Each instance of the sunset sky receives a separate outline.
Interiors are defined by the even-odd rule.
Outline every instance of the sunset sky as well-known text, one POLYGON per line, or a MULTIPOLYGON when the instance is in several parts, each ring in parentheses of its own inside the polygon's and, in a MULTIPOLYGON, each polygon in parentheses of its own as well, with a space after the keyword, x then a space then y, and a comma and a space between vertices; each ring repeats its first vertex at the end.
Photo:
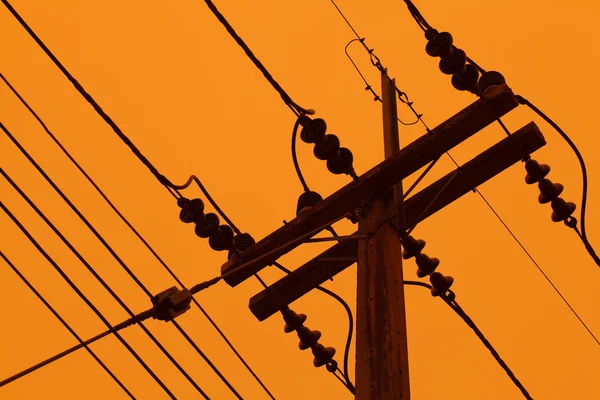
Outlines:
MULTIPOLYGON (((10 3, 158 170, 178 185, 194 173, 237 226, 258 240, 295 217, 297 197, 303 192, 291 160, 290 141, 295 116, 202 1, 14 1, 10 3)), ((535 399, 600 399, 600 347, 481 198, 471 192, 418 225, 412 235, 427 242, 425 253, 442 261, 437 270, 453 277, 456 298, 535 399)), ((500 71, 514 92, 526 98, 553 118, 578 146, 587 163, 589 186, 586 225, 590 241, 600 250, 600 164, 597 122, 600 82, 597 78, 600 6, 590 1, 551 2, 545 1, 414 0, 431 26, 453 34, 454 43, 485 69, 500 71)), ((0 8, 0 69, 77 161, 188 287, 217 276, 227 257, 194 234, 193 226, 180 222, 178 204, 106 124, 2 4, 0 8)), ((330 1, 214 1, 219 9, 296 103, 314 111, 353 153, 355 169, 360 175, 383 160, 382 112, 344 52, 344 46, 355 37, 330 1)), ((503 400, 524 398, 470 328, 441 300, 422 287, 405 287, 411 399, 503 400)), ((525 168, 520 162, 478 188, 592 332, 600 339, 600 272, 573 230, 551 220, 551 207, 537 203, 538 188, 525 184, 525 168)), ((347 389, 324 368, 314 368, 310 351, 299 351, 297 335, 284 333, 280 314, 260 323, 248 309, 248 299, 263 289, 255 278, 233 288, 222 281, 196 297, 277 399, 353 399, 347 389)), ((401 0, 351 2, 340 0, 336 3, 432 128, 477 100, 472 94, 455 90, 434 59, 425 54, 426 39, 401 0)), ((0 119, 153 294, 177 284, 163 267, 103 200, 4 83, 0 82, 0 119)), ((3 304, 0 334, 0 381, 78 343, 4 261, 0 261, 0 296, 3 304)), ((135 313, 151 307, 148 297, 6 136, 0 135, 0 167, 18 184, 135 313)), ((0 388, 0 399, 127 399, 127 395, 85 350, 81 350, 0 388)), ((67 284, 5 213, 0 212, 0 249, 84 339, 107 328, 67 284)), ((129 316, 5 179, 0 176, 0 199, 113 325, 129 316)), ((576 203, 579 220, 583 176, 575 155, 558 133, 523 105, 502 119, 512 132, 535 120, 548 144, 531 157, 552 167, 549 178, 564 185, 563 199, 576 203)), ((245 400, 269 398, 195 305, 177 320, 245 400)), ((212 399, 236 398, 172 324, 149 319, 145 324, 212 399)), ((290 307, 308 316, 305 326, 322 331, 320 343, 337 348, 336 359, 342 365, 349 319, 339 302, 313 290, 290 307)), ((165 399, 169 397, 117 339, 111 335, 90 346, 138 399, 165 399)), ((180 400, 203 398, 137 325, 121 331, 124 337, 180 400)), ((309 187, 326 197, 351 181, 347 175, 332 175, 307 144, 298 141, 298 158, 309 187)), ((462 165, 506 136, 495 123, 449 152, 462 165)), ((356 310, 356 268, 355 264, 323 286, 336 292, 356 310)), ((381 94, 380 76, 360 44, 353 43, 348 51, 374 89, 381 94)), ((333 244, 308 242, 279 260, 293 270, 333 244)), ((457 167, 444 155, 417 188, 421 190, 457 167)), ((399 127, 401 147, 426 133, 421 124, 399 127)), ((414 259, 403 262, 404 279, 417 280, 414 259)), ((269 284, 284 274, 270 266, 259 275, 269 284)), ((415 115, 399 103, 399 119, 412 123, 415 115)), ((349 234, 357 228, 344 220, 335 226, 340 234, 349 234)), ((196 185, 182 192, 185 197, 206 199, 196 185)), ((350 376, 354 382, 354 342, 350 356, 350 376)), ((405 187, 415 180, 418 173, 406 179, 405 187)))

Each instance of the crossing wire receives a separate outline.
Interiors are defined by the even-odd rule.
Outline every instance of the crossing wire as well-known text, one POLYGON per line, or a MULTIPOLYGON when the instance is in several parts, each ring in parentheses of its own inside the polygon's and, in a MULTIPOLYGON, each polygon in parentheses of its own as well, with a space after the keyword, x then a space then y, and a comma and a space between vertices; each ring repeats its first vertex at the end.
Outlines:
MULTIPOLYGON (((66 149, 62 144, 50 130, 42 119, 7 79, 1 72, 0 77, 14 94, 35 118, 49 136, 90 183, 112 209, 139 239, 180 286, 184 289, 186 289, 185 285, 145 239, 134 227, 118 209, 108 197, 66 149)), ((192 301, 203 314, 219 334, 229 347, 271 399, 275 400, 274 396, 250 366, 233 345, 209 314, 193 296, 192 301)), ((202 184, 198 179, 198 184, 211 202, 214 202, 202 184)), ((219 207, 215 207, 221 215, 222 213, 219 207)))
MULTIPOLYGON (((153 307, 134 316, 114 326, 110 326, 108 330, 101 333, 85 341, 47 359, 0 382, 0 387, 7 383, 22 377, 64 357, 105 337, 142 321, 144 321, 152 317, 155 318, 159 317, 157 307, 153 306, 153 307)), ((193 286, 189 291, 192 296, 208 288, 221 281, 221 275, 207 281, 199 283, 193 286)))
MULTIPOLYGON (((62 191, 29 154, 4 125, 0 121, 0 127, 21 152, 61 197, 79 217, 137 284, 152 298, 153 296, 126 265, 106 241, 62 191)), ((55 232, 88 269, 130 315, 134 315, 128 307, 109 286, 79 254, 56 228, 43 215, 32 202, 28 201, 31 207, 37 210, 36 211, 55 232)), ((166 349, 141 322, 140 326, 171 362, 186 378, 196 389, 199 393, 203 391, 196 382, 172 356, 166 349)), ((207 359, 204 354, 174 320, 173 324, 203 358, 207 359)), ((232 391, 236 393, 235 389, 231 386, 217 369, 209 363, 213 369, 232 391)), ((16 185, 13 185, 21 194, 25 198, 24 193, 17 189, 16 185)), ((4 172, 5 178, 10 179, 4 172)))
MULTIPOLYGON (((77 286, 66 274, 54 260, 41 246, 24 226, 4 204, 0 199, 0 207, 14 222, 36 248, 46 259, 78 295, 94 312, 108 328, 111 328, 111 324, 77 286)), ((176 398, 170 390, 129 344, 116 332, 114 332, 115 337, 122 343, 167 394, 171 399, 176 400, 176 398)), ((18 374, 0 382, 1 387, 23 376, 25 374, 18 374)))
POLYGON ((89 348, 75 331, 55 309, 35 287, 30 282, 8 257, 0 250, 0 256, 18 276, 23 282, 36 296, 61 323, 86 349, 88 352, 120 387, 131 399, 135 400, 134 396, 103 361, 89 348))
MULTIPOLYGON (((504 221, 502 217, 498 214, 492 205, 487 200, 483 194, 476 187, 473 192, 477 193, 507 231, 510 235, 524 252, 557 294, 596 343, 600 346, 600 342, 587 325, 552 281, 522 243, 504 221)), ((331 0, 340 14, 344 19, 356 36, 359 37, 356 31, 333 0, 331 0)), ((421 26, 428 26, 428 25, 422 16, 418 11, 413 16, 421 26)), ((585 204, 587 183, 587 174, 584 172, 584 191, 582 204, 585 204)), ((556 129, 558 126, 545 115, 539 115, 541 116, 556 129)), ((452 156, 449 151, 445 153, 457 167, 461 167, 452 156)), ((588 248, 589 242, 584 241, 584 243, 593 258, 595 254, 592 254, 591 244, 588 248)), ((506 127, 501 120, 498 120, 504 131, 509 133, 506 127)), ((582 220, 585 220, 585 206, 582 206, 582 212, 583 210, 582 220)), ((407 4, 411 10, 416 9, 412 3, 407 4)), ((478 69, 483 70, 471 60, 469 62, 477 66, 478 69)), ((367 51, 371 54, 373 50, 366 47, 367 51)), ((566 136, 562 130, 558 130, 560 134, 566 136)), ((581 163, 583 172, 585 170, 585 165, 581 163)), ((526 100, 517 95, 525 104, 526 100)), ((537 112, 535 108, 531 105, 533 111, 537 112)), ((580 158, 580 154, 577 151, 578 159, 580 158)), ((423 123, 428 131, 427 125, 423 122, 423 123)), ((422 114, 417 114, 420 118, 422 114)), ((572 142, 567 141, 571 145, 572 142)), ((583 161, 581 157, 580 162, 583 161)))

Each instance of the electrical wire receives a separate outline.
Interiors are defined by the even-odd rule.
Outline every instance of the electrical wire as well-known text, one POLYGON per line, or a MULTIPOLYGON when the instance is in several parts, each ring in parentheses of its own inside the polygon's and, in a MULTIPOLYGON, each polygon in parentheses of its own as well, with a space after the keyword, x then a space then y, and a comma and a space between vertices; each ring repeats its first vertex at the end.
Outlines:
MULTIPOLYGON (((345 346, 344 358, 343 365, 343 375, 345 380, 349 387, 353 388, 354 386, 351 382, 349 376, 348 362, 349 360, 349 354, 354 328, 354 320, 353 315, 351 309, 345 300, 335 293, 319 285, 315 289, 324 293, 332 297, 340 303, 344 308, 348 316, 349 326, 347 338, 345 346)), ((292 272, 279 263, 274 261, 275 266, 282 271, 288 275, 292 272)))
MULTIPOLYGON (((525 253, 575 316, 596 342, 600 345, 600 341, 596 337, 562 294, 512 231, 479 190, 476 187, 473 192, 477 193, 482 199, 525 253)), ((529 103, 531 109, 553 126, 569 144, 576 154, 581 163, 584 179, 584 185, 582 207, 582 221, 584 220, 585 214, 585 200, 587 197, 587 173, 583 159, 573 143, 563 131, 552 120, 521 96, 517 96, 517 99, 525 104, 529 103)), ((425 30, 430 27, 411 1, 406 1, 410 11, 417 10, 413 16, 418 21, 424 21, 424 25, 419 22, 419 26, 425 30)), ((596 255, 594 251, 586 237, 581 236, 582 240, 588 251, 597 264, 599 263, 596 255)), ((355 30, 333 0, 331 0, 352 30, 356 34, 355 30)), ((499 118, 497 121, 509 137, 511 135, 504 123, 499 118)), ((467 61, 474 65, 483 73, 486 71, 478 65, 472 60, 467 57, 467 61)), ((445 153, 457 167, 461 167, 459 165, 451 155, 449 151, 445 153)), ((363 44, 371 55, 372 50, 367 47, 363 44)), ((359 70, 360 76, 364 78, 363 74, 359 70)), ((358 70, 356 66, 353 61, 354 66, 358 70)), ((584 221, 581 225, 584 226, 584 221)))
POLYGON ((59 69, 78 91, 94 109, 99 116, 106 122, 119 137, 130 149, 134 154, 150 171, 161 184, 166 187, 170 194, 177 198, 178 194, 176 187, 170 180, 160 173, 157 169, 141 152, 123 132, 107 113, 103 110, 96 100, 85 90, 81 84, 64 66, 45 44, 35 33, 26 22, 12 6, 8 0, 1 0, 2 2, 13 16, 29 34, 31 37, 59 69), (175 193, 172 192, 175 188, 175 193))
MULTIPOLYGON (((106 241, 67 197, 21 145, 0 121, 0 127, 4 132, 19 149, 21 152, 79 217, 117 261, 121 266, 146 294, 150 299, 154 296, 115 252, 106 241)), ((94 270, 69 242, 44 215, 16 184, 8 176, 0 167, 0 172, 48 225, 61 239, 94 276, 131 316, 135 315, 110 287, 94 270)), ((172 321, 175 327, 205 361, 223 382, 238 398, 242 398, 236 390, 223 375, 198 346, 181 328, 177 322, 172 321)), ((196 382, 144 325, 140 323, 142 329, 171 362, 192 385, 197 391, 202 393, 202 390, 196 382)))
MULTIPOLYGON (((86 267, 119 304, 133 317, 135 315, 123 301, 101 277, 97 273, 92 267, 47 217, 10 177, 1 167, 0 173, 29 205, 44 221, 73 253, 86 267)), ((150 338, 180 371, 196 389, 200 393, 204 395, 202 390, 192 377, 187 373, 162 345, 150 331, 140 322, 139 325, 150 338)), ((175 321, 172 322, 178 327, 175 321)))
MULTIPOLYGON (((374 101, 382 102, 381 98, 372 88, 348 52, 348 47, 353 43, 357 41, 360 42, 369 55, 372 65, 376 67, 381 73, 387 70, 381 63, 380 59, 374 53, 374 49, 368 47, 365 43, 365 38, 360 36, 341 10, 334 0, 331 0, 331 2, 357 38, 353 39, 345 46, 344 51, 346 55, 364 82, 366 86, 365 90, 369 90, 374 96, 374 101)), ((413 104, 409 99, 407 94, 399 89, 397 85, 394 84, 397 93, 398 99, 410 109, 417 118, 414 122, 407 123, 398 118, 397 119, 400 123, 407 126, 414 125, 420 121, 429 133, 431 131, 422 119, 423 114, 420 114, 414 109, 413 104)))
POLYGON ((297 134, 300 123, 300 119, 298 118, 295 123, 293 129, 292 133, 291 146, 291 150, 292 158, 295 170, 300 181, 304 191, 307 192, 310 190, 304 178, 300 168, 297 156, 296 148, 297 134))
POLYGON ((582 155, 577 147, 567 134, 549 117, 534 105, 522 96, 517 95, 518 102, 525 105, 528 107, 554 128, 567 143, 575 154, 581 167, 582 175, 582 196, 580 218, 581 231, 575 230, 592 258, 599 267, 600 265, 600 259, 588 239, 585 227, 585 218, 587 201, 588 185, 588 178, 586 165, 582 155))
MULTIPOLYGON (((153 295, 137 277, 127 266, 106 241, 98 232, 45 172, 35 161, 4 125, 0 121, 0 127, 4 132, 19 149, 22 153, 61 197, 70 207, 111 254, 122 267, 146 294, 152 299, 153 295)), ((45 221, 55 232, 88 269, 130 315, 133 316, 132 312, 126 305, 110 287, 94 270, 62 235, 31 201, 27 200, 26 196, 2 170, 3 175, 28 202, 45 221)), ((195 387, 197 391, 202 392, 202 390, 192 377, 181 366, 155 337, 151 333, 141 322, 140 326, 171 362, 186 378, 195 387)), ((204 358, 214 371, 223 381, 229 387, 232 392, 237 393, 234 389, 217 369, 200 350, 194 342, 188 340, 201 357, 204 358)), ((190 337, 184 334, 185 339, 190 337)))
POLYGON ((19 277, 23 282, 62 324, 86 349, 88 352, 108 374, 121 388, 131 399, 135 400, 135 397, 110 369, 89 347, 74 330, 61 316, 44 297, 29 281, 7 257, 0 249, 0 256, 19 277))
MULTIPOLYGON (((49 129, 45 123, 7 79, 0 72, 0 77, 15 95, 35 118, 50 137, 69 159, 91 184, 113 210, 130 229, 140 240, 159 262, 164 268, 182 288, 186 289, 185 285, 181 281, 151 246, 116 207, 90 176, 84 170, 49 129)), ((242 363, 254 378, 270 397, 274 400, 273 396, 266 386, 249 365, 206 311, 195 298, 192 297, 192 301, 196 305, 242 363)), ((200 181, 194 176, 196 182, 213 206, 238 234, 239 230, 235 226, 217 205, 200 181)))
MULTIPOLYGON (((156 310, 154 307, 142 312, 114 326, 109 325, 109 329, 85 341, 51 357, 1 382, 0 383, 0 387, 8 383, 26 375, 40 368, 60 359, 73 352, 89 345, 113 333, 115 334, 121 330, 152 317, 156 317, 156 310)), ((198 284, 191 288, 189 292, 193 295, 212 286, 221 280, 220 276, 198 284)))
POLYGON ((302 114, 313 114, 312 110, 305 109, 296 104, 269 72, 266 68, 254 54, 248 46, 232 27, 220 11, 216 7, 212 1, 208 0, 204 0, 204 1, 211 11, 231 36, 260 71, 271 85, 280 95, 285 104, 298 116, 302 114))
MULTIPOLYGON (((449 289, 450 296, 444 294, 440 296, 456 314, 460 316, 467 325, 472 329, 483 344, 491 353, 496 361, 505 371, 511 380, 528 400, 532 399, 528 392, 496 350, 470 317, 466 313, 455 300, 455 294, 449 289)), ((431 290, 432 286, 426 283, 417 281, 407 281, 405 280, 403 284, 423 287, 431 290)))
MULTIPOLYGON (((33 237, 30 233, 8 208, 4 204, 0 199, 0 207, 12 220, 35 247, 55 269, 84 302, 88 305, 107 327, 111 328, 111 324, 77 286, 66 274, 33 237)), ((161 387, 170 398, 175 400, 176 398, 170 390, 129 344, 115 330, 114 335, 128 350, 152 377, 161 387)), ((1 387, 29 373, 19 373, 0 382, 1 387)), ((78 346, 83 347, 83 345, 78 346)))
MULTIPOLYGON (((516 95, 518 102, 528 107, 555 129, 564 140, 565 140, 576 156, 581 167, 583 184, 582 187, 582 196, 580 222, 581 230, 576 229, 576 221, 572 219, 569 220, 574 224, 566 226, 573 228, 580 238, 589 254, 596 264, 600 267, 600 258, 596 253, 587 236, 585 228, 585 217, 587 201, 588 181, 586 165, 582 155, 577 147, 567 134, 549 117, 542 111, 522 96, 516 95)), ((423 30, 432 29, 426 22, 414 4, 409 0, 404 0, 408 7, 411 14, 417 21, 423 30)), ((467 57, 467 61, 475 66, 481 73, 487 72, 471 59, 467 57)), ((499 118, 498 121, 509 137, 510 133, 502 121, 499 118)))

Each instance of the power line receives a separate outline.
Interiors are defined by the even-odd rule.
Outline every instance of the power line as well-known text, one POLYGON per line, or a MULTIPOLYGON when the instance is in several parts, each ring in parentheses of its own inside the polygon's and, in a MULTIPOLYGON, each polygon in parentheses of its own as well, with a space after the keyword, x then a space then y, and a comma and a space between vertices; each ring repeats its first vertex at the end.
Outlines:
POLYGON ((19 277, 25 284, 38 298, 49 310, 78 341, 85 347, 88 352, 132 400, 136 400, 134 396, 102 360, 86 345, 78 334, 74 330, 49 303, 44 297, 29 281, 7 257, 0 249, 0 256, 19 277))
POLYGON ((586 165, 582 155, 577 147, 567 134, 549 117, 534 105, 522 96, 517 95, 517 98, 521 104, 525 104, 527 106, 554 128, 567 143, 575 154, 581 167, 583 184, 582 182, 582 197, 580 217, 580 222, 581 230, 579 231, 576 227, 576 221, 572 227, 581 239, 586 249, 597 265, 600 266, 600 259, 588 239, 585 227, 585 222, 588 187, 588 178, 586 165))
MULTIPOLYGON (((165 311, 168 315, 171 309, 161 310, 158 307, 163 305, 159 303, 152 308, 142 312, 116 325, 112 326, 108 323, 109 329, 85 341, 51 357, 27 369, 16 374, 0 383, 0 387, 8 383, 26 375, 40 368, 58 360, 72 353, 77 350, 87 346, 113 333, 116 335, 121 330, 150 318, 165 320, 171 320, 176 317, 160 314, 165 311)), ((189 292, 192 296, 212 286, 220 281, 222 277, 217 277, 210 280, 195 285, 189 292)), ((170 396, 174 399, 176 397, 170 396)), ((1 201, 0 206, 2 206, 1 201)))
MULTIPOLYGON (((592 337, 594 341, 600 345, 600 342, 566 299, 537 262, 504 221, 491 204, 476 187, 473 191, 478 194, 488 207, 498 219, 511 236, 517 243, 556 292, 578 320, 592 337)), ((587 175, 585 165, 577 150, 576 154, 580 160, 584 177, 584 191, 583 198, 585 199, 587 194, 587 175)), ((417 13, 413 15, 417 21, 421 26, 429 26, 417 9, 417 13)), ((331 0, 333 4, 352 30, 356 35, 356 31, 352 26, 334 1, 335 0, 331 0)), ((556 129, 566 137, 566 134, 552 121, 545 115, 539 114, 556 129)), ((457 167, 461 167, 452 156, 449 151, 445 153, 457 167)), ((500 119, 497 120, 505 132, 510 136, 510 133, 500 119)), ((584 199, 582 207, 582 221, 585 216, 585 201, 584 199)), ((422 119, 422 114, 418 114, 413 108, 413 111, 423 123, 427 127, 422 119)), ((586 244, 586 247, 592 256, 594 257, 593 249, 586 244)), ((410 9, 416 8, 410 1, 406 1, 410 9)), ((372 48, 370 49, 361 41, 369 53, 373 54, 372 48)), ((477 69, 484 70, 477 65, 473 61, 469 59, 470 63, 477 66, 477 69)), ((354 62, 353 63, 364 81, 364 77, 354 62)), ((519 96, 516 98, 521 98, 525 105, 526 100, 519 96)), ((378 58, 374 56, 379 64, 380 62, 378 58)), ((569 140, 566 141, 570 144, 573 142, 569 140)), ((585 244, 586 242, 581 234, 581 236, 585 244)), ((370 87, 367 82, 368 89, 370 87)), ((531 108, 535 111, 536 109, 531 108)))
POLYGON ((2 0, 2 2, 15 18, 38 45, 54 63, 73 85, 78 91, 88 102, 100 116, 113 130, 130 149, 139 160, 145 165, 161 184, 167 188, 170 194, 177 198, 171 189, 175 189, 175 185, 172 184, 168 178, 161 174, 157 169, 141 152, 123 132, 119 127, 105 111, 101 107, 95 100, 63 65, 44 43, 35 33, 7 0, 2 0))
MULTIPOLYGON (((85 303, 88 305, 107 327, 112 327, 109 322, 104 316, 84 294, 40 245, 29 232, 4 204, 0 199, 0 207, 13 221, 21 230, 29 240, 36 248, 56 270, 85 303)), ((175 400, 176 398, 170 390, 160 379, 127 342, 115 331, 114 335, 129 351, 144 368, 169 396, 171 399, 175 400)), ((30 372, 17 374, 0 382, 0 387, 5 385, 25 375, 30 372)), ((81 349, 84 345, 79 345, 81 349)))
MULTIPOLYGON (((491 353, 497 362, 505 371, 514 384, 518 387, 527 400, 531 400, 532 399, 528 392, 496 350, 470 317, 466 313, 455 300, 455 294, 453 291, 449 290, 450 295, 442 294, 440 296, 456 314, 460 316, 467 325, 472 329, 483 344, 491 353)), ((406 285, 420 286, 431 290, 432 286, 426 283, 417 281, 404 281, 405 286, 406 285)))
MULTIPOLYGON (((69 159, 85 177, 113 210, 149 250, 165 269, 175 280, 182 288, 186 288, 182 282, 168 266, 158 254, 117 208, 95 182, 76 161, 57 138, 52 133, 44 122, 6 78, 0 72, 0 77, 41 125, 45 131, 69 159)), ((254 378, 270 397, 274 400, 274 398, 270 391, 237 350, 206 311, 195 298, 192 297, 192 301, 204 315, 238 358, 254 378)), ((199 186, 207 198, 213 205, 216 210, 228 221, 234 230, 239 231, 216 204, 200 181, 196 179, 199 186)))
MULTIPOLYGON (((576 230, 577 220, 572 217, 564 221, 566 226, 573 228, 583 243, 585 248, 596 264, 600 267, 600 259, 588 239, 585 228, 585 216, 587 200, 587 189, 588 185, 587 170, 583 157, 577 147, 567 134, 549 117, 542 111, 522 96, 516 95, 517 100, 528 107, 554 128, 567 143, 576 156, 581 167, 583 184, 582 187, 582 198, 580 222, 582 231, 576 230)), ((423 31, 435 31, 425 20, 411 0, 404 0, 408 7, 411 14, 415 19, 423 31)), ((471 59, 467 57, 467 61, 475 66, 481 73, 487 72, 471 59)), ((502 122, 498 120, 505 131, 510 135, 507 129, 502 122)))
MULTIPOLYGON (((108 244, 105 240, 58 187, 39 165, 35 161, 4 125, 0 121, 0 127, 31 163, 61 197, 95 235, 119 263, 123 268, 152 299, 152 295, 148 290, 131 271, 108 244)), ((110 287, 95 271, 91 266, 45 216, 25 194, 10 178, 1 168, 0 170, 2 174, 47 224, 61 239, 86 267, 125 310, 132 316, 134 315, 128 307, 110 287)), ((165 355, 199 392, 203 391, 195 381, 172 356, 166 349, 142 323, 140 326, 165 355)), ((188 340, 196 350, 202 357, 203 354, 192 341, 188 340)), ((223 376, 219 372, 217 375, 223 376)))
MULTIPOLYGON (((346 342, 345 347, 343 365, 343 376, 346 381, 347 386, 351 392, 354 390, 354 386, 351 382, 349 376, 348 364, 349 354, 352 339, 354 328, 354 320, 352 312, 349 306, 345 300, 334 292, 323 287, 319 285, 315 287, 316 289, 332 297, 340 303, 344 308, 348 316, 349 323, 348 324, 348 333, 346 342)), ((278 262, 274 262, 275 266, 286 274, 290 274, 292 272, 286 268, 278 262)))
POLYGON ((211 11, 221 23, 236 42, 241 47, 245 53, 262 73, 268 81, 280 95, 287 106, 298 116, 302 114, 311 114, 315 112, 305 109, 296 104, 273 77, 266 68, 254 54, 251 50, 216 7, 212 1, 208 0, 204 0, 211 11))

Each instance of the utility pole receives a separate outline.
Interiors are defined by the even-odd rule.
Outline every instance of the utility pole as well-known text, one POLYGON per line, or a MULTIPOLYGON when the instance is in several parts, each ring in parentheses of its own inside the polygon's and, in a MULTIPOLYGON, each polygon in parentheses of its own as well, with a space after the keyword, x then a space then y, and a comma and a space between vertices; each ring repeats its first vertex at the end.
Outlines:
MULTIPOLYGON (((355 393, 358 400, 410 400, 406 325, 402 265, 401 232, 415 225, 544 146, 546 141, 538 128, 532 121, 463 165, 402 202, 402 180, 428 164, 518 106, 518 101, 507 84, 497 84, 488 88, 479 99, 419 138, 399 149, 395 85, 384 70, 382 75, 385 160, 281 227, 223 264, 221 271, 223 280, 232 287, 237 286, 293 249, 303 244, 335 222, 345 217, 358 220, 359 230, 355 234, 333 238, 321 238, 317 241, 330 240, 341 241, 255 295, 249 301, 250 310, 260 322, 286 308, 290 304, 357 261, 357 304, 356 371, 355 393), (391 207, 397 207, 398 213, 394 217, 391 207)), ((308 339, 316 337, 304 332, 308 339)))
MULTIPOLYGON (((356 332, 356 400, 410 400, 407 339, 402 262, 401 238, 395 229, 389 224, 380 224, 396 204, 403 199, 401 180, 387 195, 375 200, 359 221, 359 232, 371 236, 366 239, 360 240, 358 244, 356 332)), ((381 74, 382 88, 384 145, 385 158, 391 157, 399 151, 399 144, 395 84, 384 69, 381 74)), ((401 204, 394 219, 400 231, 404 230, 404 210, 401 204)))

